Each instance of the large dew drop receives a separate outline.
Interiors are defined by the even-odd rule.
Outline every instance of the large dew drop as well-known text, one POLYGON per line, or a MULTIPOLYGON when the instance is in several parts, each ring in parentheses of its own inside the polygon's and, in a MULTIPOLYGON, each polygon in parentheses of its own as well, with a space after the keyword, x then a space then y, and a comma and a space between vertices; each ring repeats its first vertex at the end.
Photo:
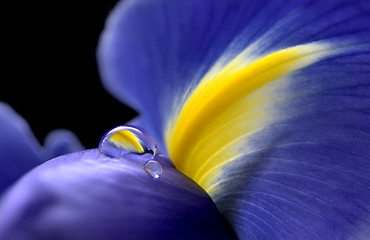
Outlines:
POLYGON ((102 138, 100 142, 99 147, 100 152, 112 157, 116 157, 125 155, 129 153, 141 154, 148 153, 152 153, 153 155, 152 160, 158 152, 158 148, 156 143, 153 137, 147 132, 141 128, 128 125, 123 125, 115 128, 107 132, 102 138))
POLYGON ((99 145, 99 151, 108 156, 113 157, 118 157, 123 156, 129 153, 141 154, 148 153, 154 154, 153 155, 150 160, 144 164, 143 169, 154 178, 158 178, 162 172, 162 165, 154 159, 158 153, 158 148, 156 143, 153 137, 147 132, 143 129, 136 127, 128 125, 122 125, 111 130, 106 133, 102 138, 99 145))

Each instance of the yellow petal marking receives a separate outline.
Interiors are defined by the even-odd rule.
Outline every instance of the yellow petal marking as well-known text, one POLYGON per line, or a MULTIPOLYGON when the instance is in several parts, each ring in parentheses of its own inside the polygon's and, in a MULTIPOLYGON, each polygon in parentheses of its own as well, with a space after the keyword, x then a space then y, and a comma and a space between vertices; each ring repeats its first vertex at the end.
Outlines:
POLYGON ((305 67, 325 57, 333 49, 326 43, 311 43, 280 50, 267 55, 249 64, 241 54, 222 69, 217 70, 218 74, 209 74, 204 77, 187 99, 180 113, 168 122, 166 134, 166 141, 170 156, 177 168, 198 183, 206 190, 212 179, 217 178, 219 169, 240 153, 240 147, 245 145, 246 135, 268 124, 275 117, 271 115, 274 103, 280 99, 275 99, 270 91, 261 91, 269 84, 292 72, 305 67))

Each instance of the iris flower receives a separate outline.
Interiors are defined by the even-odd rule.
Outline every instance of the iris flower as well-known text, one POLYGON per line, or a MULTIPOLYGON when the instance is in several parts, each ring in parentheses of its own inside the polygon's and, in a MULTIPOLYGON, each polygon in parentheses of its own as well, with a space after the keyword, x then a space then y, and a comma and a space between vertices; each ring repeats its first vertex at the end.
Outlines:
POLYGON ((163 168, 162 174, 156 180, 143 170, 142 165, 153 155, 129 153, 123 156, 112 157, 94 149, 82 151, 78 140, 71 132, 53 132, 44 148, 38 144, 24 121, 6 104, 0 105, 0 161, 2 198, 0 209, 0 239, 320 239, 369 239, 370 233, 370 3, 366 0, 284 0, 127 0, 119 3, 111 14, 101 37, 97 53, 101 76, 106 89, 119 100, 129 104, 141 114, 130 123, 148 130, 157 142, 160 154, 156 158, 163 168))

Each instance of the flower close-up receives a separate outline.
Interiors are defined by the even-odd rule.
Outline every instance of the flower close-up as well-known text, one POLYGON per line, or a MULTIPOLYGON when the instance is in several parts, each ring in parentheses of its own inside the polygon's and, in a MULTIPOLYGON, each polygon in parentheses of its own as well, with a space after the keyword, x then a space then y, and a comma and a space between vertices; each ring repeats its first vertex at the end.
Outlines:
MULTIPOLYGON (((102 85, 114 98, 138 112, 138 116, 107 131, 93 149, 85 149, 77 132, 59 129, 51 131, 41 145, 29 124, 7 102, 0 102, 0 240, 84 239, 127 239, 370 239, 370 1, 364 0, 120 0, 110 12, 96 47, 96 60, 102 85)), ((98 105, 95 113, 115 119, 116 113, 106 113, 98 105)))

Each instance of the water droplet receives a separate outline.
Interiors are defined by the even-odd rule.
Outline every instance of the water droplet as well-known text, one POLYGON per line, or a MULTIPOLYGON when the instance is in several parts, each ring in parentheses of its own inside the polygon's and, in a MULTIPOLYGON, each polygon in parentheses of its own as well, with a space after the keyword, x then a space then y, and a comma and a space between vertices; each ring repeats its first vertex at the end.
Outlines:
POLYGON ((149 160, 144 164, 143 169, 153 177, 157 179, 162 173, 162 167, 160 163, 158 161, 154 160, 149 160))
POLYGON ((158 148, 156 143, 153 137, 147 132, 143 129, 136 127, 128 125, 123 125, 115 128, 107 132, 102 138, 100 142, 99 147, 100 152, 112 157, 122 156, 131 153, 140 154, 149 153, 153 154, 152 160, 158 152, 158 148))

